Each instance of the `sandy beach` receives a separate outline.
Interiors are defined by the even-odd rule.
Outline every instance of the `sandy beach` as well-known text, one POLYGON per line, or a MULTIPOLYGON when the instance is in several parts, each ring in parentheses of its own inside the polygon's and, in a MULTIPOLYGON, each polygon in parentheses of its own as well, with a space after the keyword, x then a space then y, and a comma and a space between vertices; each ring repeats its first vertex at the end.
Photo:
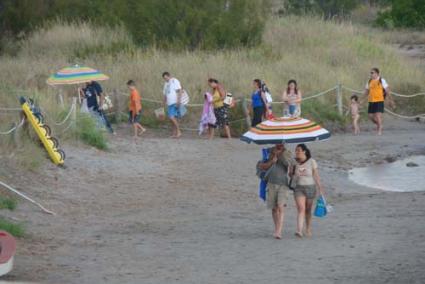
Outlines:
POLYGON ((110 150, 103 152, 81 145, 66 145, 66 169, 59 169, 47 162, 38 173, 30 172, 17 172, 2 165, 6 181, 31 196, 58 215, 52 216, 44 214, 32 205, 21 201, 16 211, 7 215, 26 224, 27 237, 19 240, 14 270, 4 280, 35 281, 42 283, 389 283, 425 283, 425 191, 406 193, 393 193, 356 185, 348 179, 348 171, 353 168, 397 160, 415 155, 425 155, 425 123, 407 122, 386 117, 383 137, 376 136, 371 125, 359 137, 348 134, 336 134, 328 141, 309 144, 318 163, 325 190, 336 211, 325 218, 313 220, 313 238, 300 240, 294 237, 296 214, 292 197, 286 210, 283 240, 272 239, 273 228, 271 214, 257 196, 258 179, 255 175, 255 164, 260 157, 260 146, 245 144, 237 139, 206 141, 186 132, 181 140, 168 139, 168 132, 151 130, 136 144, 132 143, 129 129, 124 126, 118 129, 118 136, 111 137, 110 150))

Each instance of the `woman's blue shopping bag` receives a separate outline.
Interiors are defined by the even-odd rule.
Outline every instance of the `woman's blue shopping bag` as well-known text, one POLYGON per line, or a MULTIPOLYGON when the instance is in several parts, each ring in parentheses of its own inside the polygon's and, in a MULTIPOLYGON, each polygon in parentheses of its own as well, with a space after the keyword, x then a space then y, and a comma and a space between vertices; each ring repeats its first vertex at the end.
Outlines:
MULTIPOLYGON (((264 176, 261 176, 260 178, 259 191, 259 196, 262 200, 266 201, 267 187, 267 183, 264 179, 264 176)), ((266 148, 263 148, 262 151, 262 161, 265 162, 268 160, 269 152, 270 154, 270 149, 266 148)))
POLYGON ((327 214, 326 202, 323 196, 321 194, 320 196, 317 200, 315 209, 314 214, 314 216, 319 217, 325 217, 327 214))

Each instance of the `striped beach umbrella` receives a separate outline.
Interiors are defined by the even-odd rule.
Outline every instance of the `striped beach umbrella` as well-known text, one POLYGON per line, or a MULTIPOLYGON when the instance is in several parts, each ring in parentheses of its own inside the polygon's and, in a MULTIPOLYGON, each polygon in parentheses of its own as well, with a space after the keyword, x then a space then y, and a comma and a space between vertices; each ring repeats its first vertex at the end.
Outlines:
POLYGON ((107 80, 110 78, 97 70, 89 67, 83 66, 75 65, 73 66, 64 68, 59 71, 48 78, 47 84, 52 85, 65 85, 78 84, 93 81, 98 81, 107 80))
POLYGON ((329 131, 314 122, 304 118, 289 118, 283 117, 281 118, 276 118, 265 121, 252 128, 241 137, 242 141, 249 143, 253 142, 257 144, 268 144, 291 143, 300 143, 309 142, 328 139, 331 135, 329 131))

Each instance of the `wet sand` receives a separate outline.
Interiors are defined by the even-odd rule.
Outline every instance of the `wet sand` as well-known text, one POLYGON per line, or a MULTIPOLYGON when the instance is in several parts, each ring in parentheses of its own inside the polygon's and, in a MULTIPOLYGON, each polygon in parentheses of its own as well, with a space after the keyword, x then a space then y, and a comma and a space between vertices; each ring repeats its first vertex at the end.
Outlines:
POLYGON ((81 145, 67 145, 67 169, 58 169, 47 162, 38 173, 10 172, 5 181, 27 193, 55 212, 57 216, 44 215, 35 207, 22 201, 14 213, 1 212, 26 224, 28 236, 19 240, 14 270, 4 279, 19 281, 38 281, 44 283, 425 283, 425 192, 395 193, 360 186, 348 180, 348 171, 355 167, 387 162, 414 155, 425 154, 425 124, 387 119, 383 137, 378 137, 369 130, 356 137, 349 134, 334 135, 329 141, 310 144, 313 155, 318 162, 324 186, 336 211, 325 218, 313 220, 313 238, 300 240, 295 237, 295 204, 291 198, 286 211, 283 240, 272 239, 273 228, 271 214, 257 196, 258 180, 255 174, 255 164, 260 156, 260 146, 243 144, 237 139, 208 141, 186 133, 182 140, 167 139, 168 132, 149 130, 137 145, 131 143, 130 129, 120 128, 118 137, 112 137, 110 151, 103 152, 81 145))

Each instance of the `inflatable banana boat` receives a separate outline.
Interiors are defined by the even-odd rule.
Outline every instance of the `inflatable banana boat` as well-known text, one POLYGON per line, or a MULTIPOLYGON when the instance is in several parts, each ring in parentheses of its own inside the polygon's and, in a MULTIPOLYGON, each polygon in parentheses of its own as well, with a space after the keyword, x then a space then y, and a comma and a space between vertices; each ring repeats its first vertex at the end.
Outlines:
POLYGON ((27 119, 37 134, 41 142, 45 148, 53 163, 60 166, 64 164, 65 156, 65 152, 59 148, 59 143, 56 138, 51 136, 51 130, 49 126, 44 123, 44 119, 40 111, 35 106, 31 100, 28 100, 21 96, 20 101, 23 111, 27 119))

